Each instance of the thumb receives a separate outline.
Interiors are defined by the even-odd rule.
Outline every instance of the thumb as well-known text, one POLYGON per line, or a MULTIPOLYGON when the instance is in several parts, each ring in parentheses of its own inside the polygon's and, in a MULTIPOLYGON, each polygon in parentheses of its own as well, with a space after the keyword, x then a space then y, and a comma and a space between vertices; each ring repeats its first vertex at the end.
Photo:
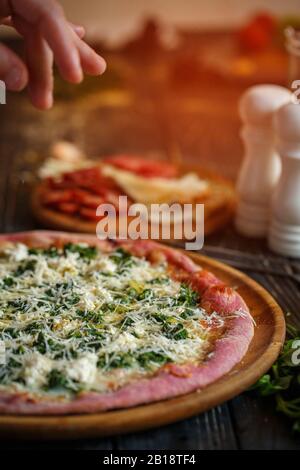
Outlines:
POLYGON ((0 43, 0 79, 3 80, 8 90, 15 91, 20 91, 27 85, 28 79, 28 73, 27 69, 25 65, 19 57, 12 51, 4 45, 0 43))

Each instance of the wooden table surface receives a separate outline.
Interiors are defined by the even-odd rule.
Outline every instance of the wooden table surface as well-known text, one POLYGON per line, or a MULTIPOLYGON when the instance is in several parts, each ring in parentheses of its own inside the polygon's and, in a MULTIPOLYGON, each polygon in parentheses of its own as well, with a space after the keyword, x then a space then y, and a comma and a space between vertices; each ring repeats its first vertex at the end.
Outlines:
MULTIPOLYGON (((183 69, 177 77, 178 65, 173 57, 157 57, 144 61, 124 55, 110 55, 108 78, 91 80, 78 92, 72 87, 58 87, 56 104, 53 110, 46 113, 36 111, 27 102, 25 96, 8 96, 6 105, 0 107, 0 232, 7 232, 38 228, 30 213, 29 198, 33 172, 47 155, 49 145, 59 138, 76 142, 90 155, 101 155, 122 152, 156 154, 165 159, 181 157, 186 161, 204 165, 231 179, 235 179, 242 157, 242 147, 239 137, 239 122, 237 112, 237 101, 245 86, 223 80, 204 71, 197 77, 185 76, 183 69)), ((83 449, 130 450, 143 449, 147 450, 244 449, 297 449, 300 445, 300 438, 292 435, 290 421, 274 412, 274 406, 269 399, 258 398, 252 393, 245 393, 201 415, 163 428, 126 436, 81 441, 53 442, 0 442, 0 449, 83 449)), ((300 290, 290 279, 246 271, 268 289, 295 323, 300 317, 299 312, 300 290)), ((223 246, 254 254, 252 259, 259 263, 259 256, 267 257, 269 253, 265 241, 251 241, 237 235, 231 226, 206 239, 206 244, 212 246, 223 246)), ((286 260, 284 267, 287 273, 292 269, 300 270, 300 266, 286 260)))

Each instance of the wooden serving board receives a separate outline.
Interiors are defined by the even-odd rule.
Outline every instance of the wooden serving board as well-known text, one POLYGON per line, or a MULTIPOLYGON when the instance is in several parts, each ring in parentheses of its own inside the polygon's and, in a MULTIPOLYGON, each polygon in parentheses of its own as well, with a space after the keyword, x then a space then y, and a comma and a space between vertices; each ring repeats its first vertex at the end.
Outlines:
POLYGON ((254 337, 247 353, 241 362, 222 378, 204 389, 176 398, 134 408, 93 414, 61 416, 0 416, 0 437, 5 438, 40 439, 63 439, 97 437, 125 433, 157 427, 201 413, 241 393, 254 383, 267 371, 277 358, 285 338, 285 320, 282 310, 269 293, 261 286, 241 272, 209 258, 196 254, 188 254, 196 263, 213 272, 231 286, 235 287, 247 303, 256 324, 254 337))
MULTIPOLYGON (((208 197, 193 201, 196 203, 203 203, 205 206, 205 221, 204 229, 205 235, 209 235, 219 230, 231 220, 234 214, 236 205, 236 194, 232 183, 224 178, 206 169, 196 166, 184 165, 180 167, 180 174, 185 174, 189 172, 197 173, 201 178, 209 181, 211 185, 211 192, 208 197)), ((32 211, 37 220, 46 228, 68 231, 86 233, 96 233, 97 222, 91 221, 86 221, 77 217, 73 217, 43 206, 41 202, 43 192, 46 184, 42 181, 37 184, 33 190, 31 200, 32 211)))

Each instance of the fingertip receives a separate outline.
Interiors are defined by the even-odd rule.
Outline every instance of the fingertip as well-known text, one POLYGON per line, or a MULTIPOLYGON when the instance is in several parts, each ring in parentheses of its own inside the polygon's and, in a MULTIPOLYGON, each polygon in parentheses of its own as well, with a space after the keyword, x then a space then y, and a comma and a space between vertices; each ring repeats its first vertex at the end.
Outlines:
POLYGON ((106 71, 107 67, 107 63, 100 55, 99 57, 99 66, 101 70, 99 74, 100 75, 104 73, 106 71))
POLYGON ((94 76, 98 76, 102 75, 105 71, 107 67, 106 61, 100 56, 98 56, 95 52, 92 57, 93 58, 89 58, 89 60, 83 60, 82 64, 84 71, 85 72, 90 75, 94 76))
POLYGON ((83 71, 81 65, 79 56, 77 51, 74 51, 74 53, 68 57, 68 62, 64 64, 64 66, 61 65, 59 68, 62 76, 66 81, 76 84, 79 84, 83 79, 83 71))
POLYGON ((72 27, 74 31, 78 36, 81 39, 83 39, 85 35, 86 31, 85 33, 85 28, 83 26, 77 25, 72 25, 72 27))
POLYGON ((42 104, 42 105, 41 109, 46 110, 48 110, 52 108, 53 106, 53 95, 54 94, 50 93, 45 96, 44 101, 42 104))
POLYGON ((23 90, 26 86, 28 82, 28 73, 25 67, 21 67, 17 65, 14 65, 9 69, 4 77, 4 81, 8 90, 17 92, 23 90))
POLYGON ((53 95, 52 91, 47 91, 29 88, 29 96, 32 103, 37 109, 42 110, 42 111, 51 109, 53 105, 53 95))
POLYGON ((73 69, 71 72, 71 69, 68 73, 64 73, 63 78, 69 82, 74 84, 78 84, 82 82, 83 80, 83 73, 82 69, 78 69, 78 70, 73 69))

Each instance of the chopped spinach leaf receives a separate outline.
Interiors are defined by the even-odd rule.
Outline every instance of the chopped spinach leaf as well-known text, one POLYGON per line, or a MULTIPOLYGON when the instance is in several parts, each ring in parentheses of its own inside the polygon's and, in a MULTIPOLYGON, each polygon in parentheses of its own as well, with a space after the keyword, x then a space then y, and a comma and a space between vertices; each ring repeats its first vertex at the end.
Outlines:
POLYGON ((77 244, 69 243, 68 243, 64 245, 64 252, 65 254, 69 252, 72 253, 76 253, 80 256, 79 257, 86 260, 90 260, 94 259, 97 255, 97 248, 94 246, 85 246, 77 244))

